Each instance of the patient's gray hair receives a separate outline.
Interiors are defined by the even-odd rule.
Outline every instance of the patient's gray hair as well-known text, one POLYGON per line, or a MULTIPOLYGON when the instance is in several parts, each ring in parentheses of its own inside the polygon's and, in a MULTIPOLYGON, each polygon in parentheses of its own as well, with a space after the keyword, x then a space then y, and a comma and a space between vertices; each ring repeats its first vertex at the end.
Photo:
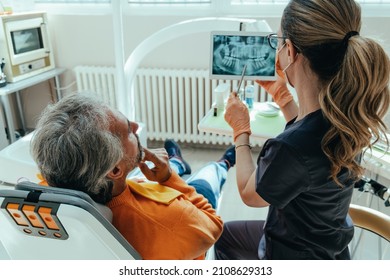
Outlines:
POLYGON ((70 95, 47 107, 42 113, 33 136, 31 146, 31 153, 43 176, 50 186, 78 190, 88 193, 96 202, 105 203, 111 199, 113 182, 106 177, 123 155, 122 145, 120 139, 109 131, 110 108, 91 94, 81 93, 70 95))

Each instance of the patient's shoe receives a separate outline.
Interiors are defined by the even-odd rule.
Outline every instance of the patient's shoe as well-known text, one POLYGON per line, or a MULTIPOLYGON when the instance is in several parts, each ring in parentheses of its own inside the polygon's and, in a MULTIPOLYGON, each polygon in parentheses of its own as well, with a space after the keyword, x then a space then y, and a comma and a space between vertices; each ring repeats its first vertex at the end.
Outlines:
POLYGON ((189 164, 183 159, 181 152, 180 146, 172 139, 167 139, 164 144, 164 147, 168 154, 169 158, 169 159, 174 158, 177 160, 179 160, 184 170, 183 172, 183 176, 185 174, 191 174, 191 168, 189 164))
POLYGON ((227 165, 228 170, 235 165, 236 161, 236 153, 235 146, 233 145, 228 148, 227 148, 222 156, 218 161, 220 162, 224 161, 227 165))

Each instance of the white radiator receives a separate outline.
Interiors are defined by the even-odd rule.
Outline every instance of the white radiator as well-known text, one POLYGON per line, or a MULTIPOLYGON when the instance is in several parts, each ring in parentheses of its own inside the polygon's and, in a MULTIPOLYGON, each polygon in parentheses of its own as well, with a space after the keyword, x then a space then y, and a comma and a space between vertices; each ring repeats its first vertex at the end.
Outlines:
POLYGON ((117 108, 116 100, 115 96, 116 92, 115 83, 116 85, 115 71, 115 67, 93 66, 75 66, 74 71, 76 76, 77 88, 77 92, 86 91, 90 91, 95 93, 107 103, 112 107, 117 108))
MULTIPOLYGON (((223 144, 227 145, 232 143, 232 137, 199 132, 198 127, 199 122, 212 106, 214 99, 213 90, 219 83, 226 82, 230 83, 232 88, 237 87, 237 81, 210 80, 208 70, 169 69, 141 68, 137 71, 134 83, 135 101, 135 121, 146 124, 148 140, 164 140, 170 138, 180 142, 210 144, 223 144)), ((77 66, 74 70, 76 76, 78 91, 94 91, 108 103, 116 108, 115 89, 115 67, 77 66)), ((255 101, 265 101, 266 95, 260 96, 259 87, 255 84, 255 101)), ((254 144, 262 145, 262 141, 254 144)))

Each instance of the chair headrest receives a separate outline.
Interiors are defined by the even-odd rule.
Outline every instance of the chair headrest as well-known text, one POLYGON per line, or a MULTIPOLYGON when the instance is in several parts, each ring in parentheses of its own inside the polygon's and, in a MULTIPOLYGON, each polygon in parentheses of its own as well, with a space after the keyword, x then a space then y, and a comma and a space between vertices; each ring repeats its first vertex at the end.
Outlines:
POLYGON ((74 197, 80 198, 86 201, 93 206, 110 222, 112 222, 112 213, 110 209, 106 206, 102 204, 96 202, 87 194, 81 191, 69 189, 38 185, 38 184, 31 182, 26 181, 18 183, 15 187, 16 190, 33 191, 37 191, 45 193, 59 194, 64 195, 68 195, 74 197))

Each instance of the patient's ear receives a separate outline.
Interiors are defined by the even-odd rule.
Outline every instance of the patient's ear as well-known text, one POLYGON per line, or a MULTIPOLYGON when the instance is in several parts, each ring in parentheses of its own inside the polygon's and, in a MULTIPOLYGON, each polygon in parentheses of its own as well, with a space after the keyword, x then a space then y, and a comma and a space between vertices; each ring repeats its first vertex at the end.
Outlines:
POLYGON ((124 173, 122 168, 118 165, 116 165, 107 175, 107 177, 113 180, 119 179, 119 178, 123 177, 124 173))

